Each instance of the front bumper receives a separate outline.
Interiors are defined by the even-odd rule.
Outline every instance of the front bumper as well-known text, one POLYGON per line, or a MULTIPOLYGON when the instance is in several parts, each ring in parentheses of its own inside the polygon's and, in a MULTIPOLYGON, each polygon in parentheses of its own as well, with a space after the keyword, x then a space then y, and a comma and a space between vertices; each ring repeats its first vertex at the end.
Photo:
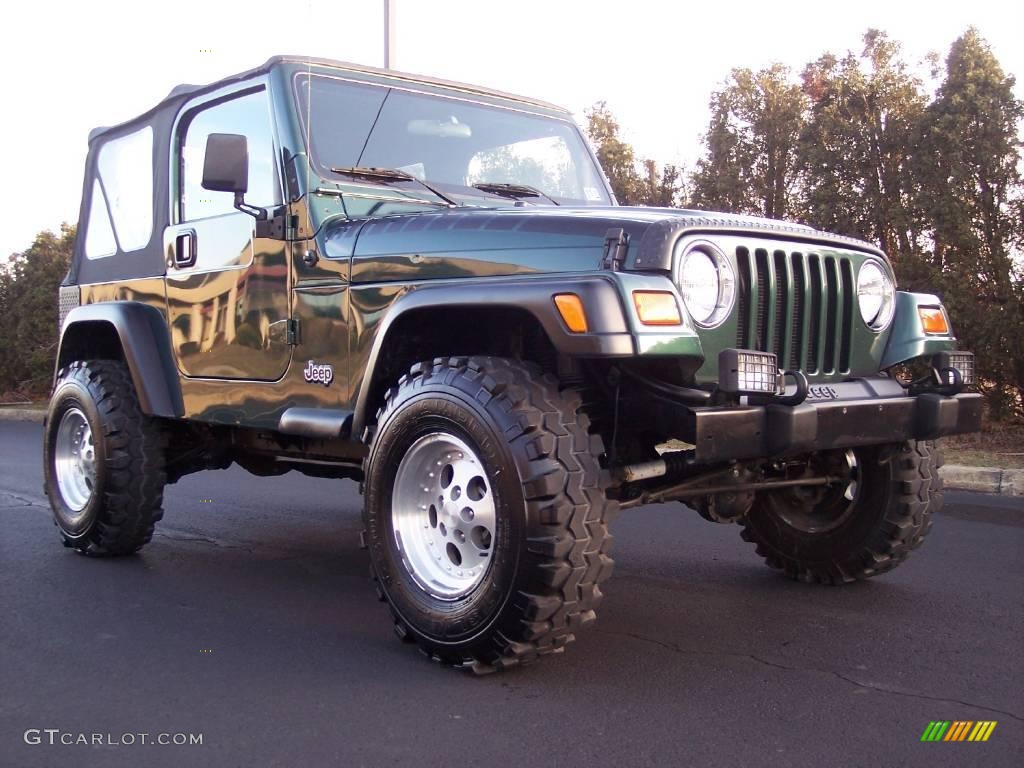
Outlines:
POLYGON ((904 395, 860 399, 807 402, 794 406, 775 404, 756 406, 673 408, 663 404, 662 423, 672 423, 678 433, 695 446, 696 460, 702 463, 739 459, 778 457, 807 452, 867 445, 902 442, 911 439, 933 439, 944 436, 979 431, 981 426, 982 396, 975 393, 946 396, 928 393, 916 396, 904 395))

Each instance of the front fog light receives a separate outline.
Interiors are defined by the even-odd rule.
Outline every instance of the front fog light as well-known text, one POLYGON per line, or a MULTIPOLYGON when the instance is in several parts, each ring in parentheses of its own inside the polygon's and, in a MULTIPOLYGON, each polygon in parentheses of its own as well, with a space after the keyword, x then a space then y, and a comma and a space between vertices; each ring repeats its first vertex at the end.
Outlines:
POLYGON ((734 349, 721 350, 718 357, 719 371, 719 388, 726 393, 766 393, 775 394, 779 389, 779 371, 775 354, 734 349))
POLYGON ((959 373, 963 386, 975 384, 975 365, 974 354, 970 352, 941 352, 933 356, 932 365, 939 374, 946 386, 955 384, 948 372, 949 369, 954 369, 959 373))

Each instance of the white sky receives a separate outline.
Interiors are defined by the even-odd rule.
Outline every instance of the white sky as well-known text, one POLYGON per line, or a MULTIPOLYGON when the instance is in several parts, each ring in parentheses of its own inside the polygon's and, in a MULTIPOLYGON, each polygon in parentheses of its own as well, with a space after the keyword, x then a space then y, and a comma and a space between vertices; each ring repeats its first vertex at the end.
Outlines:
MULTIPOLYGON (((708 96, 734 66, 759 68, 777 60, 798 69, 825 51, 860 50, 860 36, 869 27, 880 27, 905 44, 906 59, 916 63, 932 50, 944 56, 953 40, 970 24, 979 27, 1006 71, 1024 78, 1024 7, 1003 0, 943 1, 857 0, 848 4, 798 1, 690 3, 647 0, 396 0, 397 68, 539 97, 572 108, 578 115, 599 99, 607 100, 639 154, 664 162, 693 164, 706 123, 708 96)), ((29 246, 35 233, 77 219, 88 130, 120 122, 148 109, 179 82, 202 83, 257 65, 275 53, 306 54, 381 66, 383 54, 383 0, 175 0, 171 1, 6 2, 0 27, 0 66, 5 117, 0 122, 0 145, 4 152, 0 190, 0 258, 29 246)))

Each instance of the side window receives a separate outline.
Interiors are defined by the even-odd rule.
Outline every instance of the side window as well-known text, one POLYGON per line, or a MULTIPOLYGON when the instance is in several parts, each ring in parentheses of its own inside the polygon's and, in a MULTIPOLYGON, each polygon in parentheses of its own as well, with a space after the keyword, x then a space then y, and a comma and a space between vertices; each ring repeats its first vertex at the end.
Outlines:
POLYGON ((85 251, 88 258, 95 259, 113 255, 118 247, 125 252, 136 251, 146 246, 151 239, 153 224, 153 130, 148 126, 138 131, 108 141, 100 147, 97 159, 97 177, 93 185, 87 227, 85 251))
POLYGON ((92 190, 89 215, 87 221, 85 245, 85 254, 87 258, 92 259, 104 258, 115 254, 117 249, 113 231, 107 211, 107 203, 98 179, 94 179, 92 190))
POLYGON ((187 221, 212 217, 235 212, 233 194, 228 192, 214 192, 202 188, 202 178, 207 138, 211 133, 241 134, 247 137, 249 161, 248 188, 245 198, 249 205, 268 207, 279 204, 281 199, 274 158, 269 106, 266 92, 262 90, 220 102, 194 113, 184 127, 184 136, 180 146, 180 221, 187 221))

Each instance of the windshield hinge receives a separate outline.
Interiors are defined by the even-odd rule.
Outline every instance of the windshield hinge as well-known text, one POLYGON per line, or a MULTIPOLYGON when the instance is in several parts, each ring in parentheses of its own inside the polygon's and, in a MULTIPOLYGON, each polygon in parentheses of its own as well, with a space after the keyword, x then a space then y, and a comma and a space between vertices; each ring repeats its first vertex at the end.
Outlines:
POLYGON ((279 206, 271 211, 269 216, 265 219, 256 221, 256 237, 280 240, 288 239, 287 230, 287 224, 290 218, 287 206, 279 206))
POLYGON ((606 233, 604 241, 604 250, 602 260, 602 267, 614 271, 620 269, 625 260, 628 249, 629 239, 628 235, 623 228, 609 228, 606 233))

